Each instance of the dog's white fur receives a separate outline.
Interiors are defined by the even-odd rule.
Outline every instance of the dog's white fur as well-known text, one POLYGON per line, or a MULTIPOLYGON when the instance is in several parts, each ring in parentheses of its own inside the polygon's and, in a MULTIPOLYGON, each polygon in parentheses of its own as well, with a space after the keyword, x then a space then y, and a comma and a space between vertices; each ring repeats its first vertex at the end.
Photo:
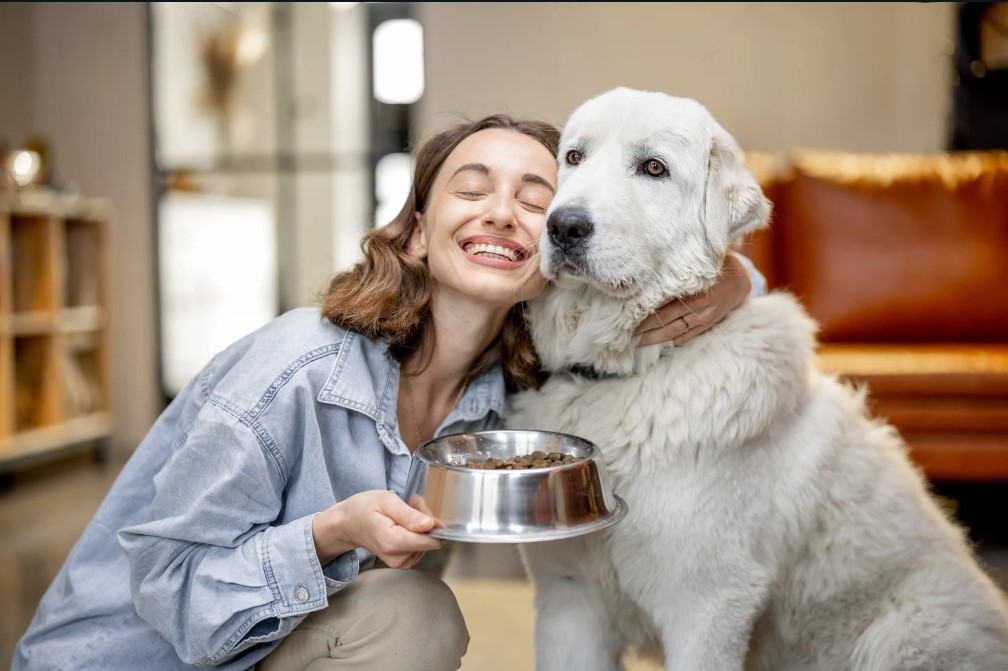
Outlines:
POLYGON ((544 365, 554 373, 542 390, 516 395, 509 426, 575 433, 600 444, 615 491, 630 504, 627 518, 608 530, 568 540, 520 547, 536 592, 536 656, 539 670, 614 670, 626 645, 664 657, 665 669, 679 671, 1008 670, 1008 614, 1001 594, 976 564, 962 532, 937 509, 895 430, 866 416, 864 395, 814 368, 815 326, 794 298, 784 292, 748 301, 711 330, 682 347, 635 348, 634 326, 670 296, 691 294, 713 285, 730 241, 766 223, 770 208, 734 141, 697 101, 619 88, 584 103, 569 119, 560 141, 560 186, 550 213, 576 206, 589 216, 595 229, 578 250, 566 254, 544 233, 540 261, 555 285, 528 307, 535 344, 544 365), (589 364, 613 377, 591 380, 563 372, 572 364, 589 364), (649 158, 661 159, 668 171, 656 179, 639 168, 649 158), (564 160, 571 148, 583 156, 576 167, 564 160))

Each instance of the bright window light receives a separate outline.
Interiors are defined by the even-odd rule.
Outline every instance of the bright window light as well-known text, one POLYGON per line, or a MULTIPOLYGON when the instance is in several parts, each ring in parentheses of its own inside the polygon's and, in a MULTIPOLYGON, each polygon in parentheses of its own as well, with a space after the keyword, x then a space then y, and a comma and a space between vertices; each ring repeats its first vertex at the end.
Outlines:
POLYGON ((374 97, 380 102, 392 104, 408 104, 416 101, 422 96, 424 88, 423 39, 421 24, 413 19, 396 19, 382 22, 375 29, 373 37, 373 85, 374 97))
POLYGON ((382 226, 390 222, 395 215, 399 213, 408 196, 411 185, 411 156, 406 153, 396 153, 383 156, 376 164, 375 175, 375 192, 377 203, 375 215, 375 226, 382 226))
POLYGON ((268 200, 169 191, 159 202, 160 284, 163 388, 171 396, 178 394, 187 382, 218 352, 276 316, 278 289, 274 207, 268 200))

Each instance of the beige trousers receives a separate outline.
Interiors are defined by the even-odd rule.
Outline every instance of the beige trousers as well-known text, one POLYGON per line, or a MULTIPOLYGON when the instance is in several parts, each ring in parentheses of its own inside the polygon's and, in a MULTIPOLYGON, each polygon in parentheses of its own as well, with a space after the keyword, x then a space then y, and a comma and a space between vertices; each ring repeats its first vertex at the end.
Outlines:
POLYGON ((257 671, 456 671, 469 643, 469 635, 455 596, 442 581, 418 570, 371 569, 361 574, 345 588, 331 597, 327 608, 310 614, 275 650, 257 665, 257 671))

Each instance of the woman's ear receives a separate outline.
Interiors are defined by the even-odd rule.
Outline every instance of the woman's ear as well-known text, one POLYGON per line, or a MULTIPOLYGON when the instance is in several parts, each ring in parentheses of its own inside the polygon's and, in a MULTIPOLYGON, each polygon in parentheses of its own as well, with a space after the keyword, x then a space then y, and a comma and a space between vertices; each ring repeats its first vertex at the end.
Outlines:
POLYGON ((425 220, 421 212, 414 213, 415 221, 408 243, 407 250, 410 255, 420 259, 426 258, 428 253, 425 220))

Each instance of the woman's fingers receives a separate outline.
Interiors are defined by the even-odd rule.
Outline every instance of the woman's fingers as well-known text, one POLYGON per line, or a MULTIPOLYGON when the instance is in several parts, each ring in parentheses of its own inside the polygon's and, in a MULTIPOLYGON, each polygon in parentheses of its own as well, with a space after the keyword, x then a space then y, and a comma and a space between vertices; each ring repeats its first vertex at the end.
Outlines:
POLYGON ((442 522, 436 518, 428 506, 423 496, 414 493, 409 499, 408 504, 421 512, 426 514, 435 519, 435 523, 434 528, 443 528, 444 526, 442 522))
POLYGON ((681 316, 665 324, 642 332, 641 338, 638 342, 638 346, 645 346, 665 342, 672 341, 688 332, 689 328, 687 321, 688 317, 681 316))
POLYGON ((389 492, 387 497, 382 498, 380 510, 397 524, 411 531, 418 533, 426 533, 437 525, 438 520, 427 512, 418 509, 406 503, 393 493, 389 492))
POLYGON ((388 527, 378 538, 375 553, 389 566, 395 568, 407 568, 416 563, 425 552, 440 549, 442 545, 442 541, 429 535, 412 532, 399 525, 388 527))
POLYGON ((646 334, 651 331, 666 329, 675 325, 675 322, 691 311, 681 299, 674 299, 659 308, 638 325, 634 332, 636 334, 646 334))
POLYGON ((438 520, 432 516, 408 505, 393 493, 389 492, 387 496, 381 498, 379 504, 379 512, 391 522, 376 534, 376 553, 387 565, 398 568, 405 568, 415 563, 424 552, 438 549, 443 545, 441 540, 426 533, 438 525, 438 520))
POLYGON ((637 346, 643 346, 671 341, 674 345, 681 345, 707 330, 744 302, 750 290, 749 276, 741 262, 730 254, 726 257, 723 271, 717 282, 706 291, 681 299, 674 300, 659 308, 639 325, 634 334, 642 335, 637 346))
POLYGON ((672 341, 674 345, 681 345, 709 329, 724 316, 715 300, 715 296, 711 291, 686 298, 683 306, 689 311, 678 320, 685 326, 680 333, 673 334, 672 341))

